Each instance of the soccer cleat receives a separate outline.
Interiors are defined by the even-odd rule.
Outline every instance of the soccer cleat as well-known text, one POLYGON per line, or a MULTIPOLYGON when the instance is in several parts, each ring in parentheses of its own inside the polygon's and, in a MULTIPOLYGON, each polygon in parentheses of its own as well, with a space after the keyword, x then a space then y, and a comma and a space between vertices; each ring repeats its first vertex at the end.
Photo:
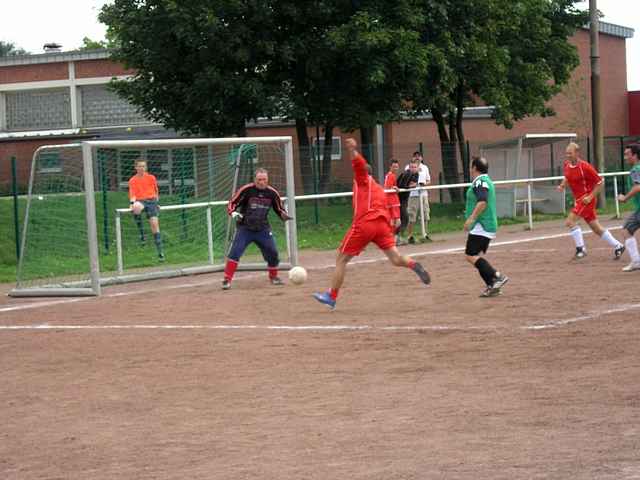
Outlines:
POLYGON ((424 284, 429 285, 431 280, 429 274, 420 263, 416 262, 413 268, 413 270, 424 284))
POLYGON ((165 255, 163 253, 159 253, 158 255, 158 259, 160 262, 164 262, 165 260, 165 255))
POLYGON ((576 252, 573 258, 576 260, 579 260, 584 258, 585 256, 586 258, 586 251, 581 247, 577 247, 576 250, 576 252))
POLYGON ((480 295, 481 298, 485 298, 494 297, 500 295, 501 293, 500 289, 496 289, 491 286, 487 286, 483 292, 480 295))
POLYGON ((331 296, 329 292, 325 292, 321 293, 314 293, 313 296, 317 301, 328 306, 331 310, 335 309, 336 305, 336 300, 334 300, 331 296))
POLYGON ((427 242, 431 242, 433 241, 429 235, 427 233, 424 237, 424 241, 427 242))
POLYGON ((622 268, 622 271, 625 272, 631 272, 636 270, 640 270, 640 262, 631 262, 626 266, 622 268))
POLYGON ((408 239, 408 244, 415 244, 416 242, 415 243, 415 238, 412 236, 411 235, 408 239))
POLYGON ((500 290, 502 286, 503 286, 507 283, 509 279, 506 275, 500 274, 498 274, 492 286, 493 290, 500 290))
POLYGON ((278 276, 270 278, 270 281, 273 286, 274 285, 279 286, 284 285, 284 283, 278 276))
POLYGON ((222 290, 229 290, 231 287, 231 281, 227 279, 224 279, 222 282, 222 290))
POLYGON ((625 252, 626 248, 625 246, 621 244, 619 247, 615 248, 614 253, 614 260, 619 260, 625 252))

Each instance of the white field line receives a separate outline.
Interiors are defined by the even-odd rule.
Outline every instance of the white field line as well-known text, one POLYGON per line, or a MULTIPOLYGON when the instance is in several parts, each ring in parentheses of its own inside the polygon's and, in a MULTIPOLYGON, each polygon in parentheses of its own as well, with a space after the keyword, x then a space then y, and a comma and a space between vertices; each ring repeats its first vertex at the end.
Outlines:
MULTIPOLYGON (((207 280, 207 281, 184 283, 176 285, 168 285, 145 289, 138 289, 129 291, 103 294, 101 297, 88 297, 43 301, 0 307, 0 313, 50 307, 55 305, 85 301, 94 300, 101 298, 112 298, 159 292, 165 290, 171 290, 204 286, 208 286, 213 284, 217 284, 218 280, 207 280)), ((562 233, 500 242, 493 242, 491 247, 496 247, 512 245, 529 242, 540 241, 570 236, 570 233, 562 233)), ((464 251, 464 246, 429 251, 417 252, 407 255, 410 257, 417 257, 429 255, 438 255, 458 253, 464 251)), ((368 264, 387 261, 386 256, 377 256, 373 258, 360 260, 355 259, 350 262, 350 265, 357 265, 368 264)), ((315 267, 310 267, 309 270, 323 270, 334 268, 336 264, 332 263, 315 267)), ((249 274, 238 277, 236 280, 257 278, 260 274, 249 274)), ((613 227, 608 230, 620 229, 623 227, 613 227)), ((497 249, 496 253, 502 251, 497 249)), ((590 231, 584 234, 591 233, 590 231)))
MULTIPOLYGON (((37 325, 0 325, 0 331, 55 330, 230 330, 277 331, 302 331, 325 332, 360 331, 402 332, 419 331, 493 332, 511 330, 511 328, 503 326, 479 325, 471 326, 437 325, 378 326, 364 325, 309 325, 305 326, 285 325, 145 325, 59 325, 39 324, 37 325)), ((616 313, 622 313, 640 309, 640 303, 634 304, 624 304, 594 311, 572 318, 556 320, 539 324, 526 325, 516 328, 520 330, 531 331, 559 328, 576 323, 594 320, 616 313)))

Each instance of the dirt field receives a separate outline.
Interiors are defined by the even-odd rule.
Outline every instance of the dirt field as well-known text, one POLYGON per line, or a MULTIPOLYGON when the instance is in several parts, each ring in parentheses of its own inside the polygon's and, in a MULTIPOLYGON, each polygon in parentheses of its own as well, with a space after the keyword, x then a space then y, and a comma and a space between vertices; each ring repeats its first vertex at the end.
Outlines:
POLYGON ((227 293, 219 290, 220 275, 107 288, 104 297, 78 300, 0 299, 0 478, 7 480, 44 479, 568 479, 640 479, 640 272, 621 273, 629 258, 614 262, 609 248, 592 234, 586 237, 590 255, 579 263, 569 262, 573 244, 561 228, 550 227, 532 232, 501 233, 487 258, 511 278, 500 298, 480 299, 481 279, 455 249, 464 243, 460 235, 408 250, 432 272, 433 285, 424 288, 412 272, 377 261, 380 253, 372 251, 351 268, 336 311, 330 312, 311 298, 311 292, 326 288, 330 277, 331 253, 302 254, 303 264, 310 268, 310 279, 303 287, 266 285, 264 274, 242 274, 227 293))

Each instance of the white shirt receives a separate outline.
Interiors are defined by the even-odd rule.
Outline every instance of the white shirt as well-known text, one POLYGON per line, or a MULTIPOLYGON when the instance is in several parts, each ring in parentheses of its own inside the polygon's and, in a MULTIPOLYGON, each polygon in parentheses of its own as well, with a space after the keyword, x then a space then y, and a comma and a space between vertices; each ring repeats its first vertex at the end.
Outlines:
MULTIPOLYGON (((420 163, 419 167, 419 171, 418 184, 422 186, 427 185, 431 182, 430 173, 428 167, 424 163, 420 163)), ((421 194, 424 196, 428 196, 428 190, 424 190, 420 191, 410 191, 410 197, 415 197, 421 194)), ((405 170, 409 170, 409 165, 405 166, 405 170)))

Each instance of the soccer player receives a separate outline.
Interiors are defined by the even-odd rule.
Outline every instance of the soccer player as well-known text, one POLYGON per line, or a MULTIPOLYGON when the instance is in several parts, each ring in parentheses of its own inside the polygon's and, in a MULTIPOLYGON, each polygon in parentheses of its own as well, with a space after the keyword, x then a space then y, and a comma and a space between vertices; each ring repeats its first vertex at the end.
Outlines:
POLYGON ((345 146, 350 155, 354 174, 353 199, 353 218, 351 227, 347 232, 338 251, 330 290, 322 293, 314 293, 314 298, 331 309, 335 308, 340 289, 344 281, 347 265, 352 258, 360 254, 370 242, 374 242, 385 254, 393 265, 412 269, 424 284, 430 284, 430 276, 422 265, 405 256, 400 255, 395 245, 394 235, 390 225, 390 218, 384 190, 371 176, 365 158, 356 150, 357 146, 355 139, 349 137, 345 142, 345 146))
POLYGON ((604 185, 604 181, 590 164, 579 157, 579 146, 572 142, 566 148, 566 160, 564 166, 564 178, 558 187, 558 191, 563 191, 568 183, 574 197, 575 203, 566 220, 566 224, 576 245, 576 252, 573 259, 579 260, 586 256, 586 249, 581 228, 577 223, 579 217, 583 218, 591 229, 595 233, 614 248, 614 259, 619 260, 626 248, 607 231, 602 227, 597 218, 596 210, 597 196, 604 185))
MULTIPOLYGON (((165 258, 163 251, 162 241, 159 224, 159 194, 157 181, 155 176, 147 172, 147 162, 144 160, 136 160, 135 164, 136 174, 129 179, 129 192, 130 206, 132 210, 135 202, 142 203, 153 234, 159 260, 164 262, 165 258)), ((134 214, 134 218, 138 227, 141 243, 145 242, 144 230, 143 230, 141 214, 134 214)))
POLYGON ((291 220, 284 207, 279 192, 269 185, 268 170, 260 168, 255 171, 254 182, 245 185, 236 191, 228 204, 227 213, 238 222, 234 239, 225 266, 222 289, 227 290, 231 288, 231 283, 241 257, 248 246, 253 242, 257 245, 267 263, 269 279, 272 285, 284 285, 278 275, 279 255, 268 218, 269 212, 272 208, 283 221, 291 220))
POLYGON ((507 283, 508 277, 495 270, 491 265, 481 254, 486 254, 491 240, 495 238, 498 226, 496 210, 496 200, 494 184, 488 174, 488 164, 485 158, 474 157, 470 166, 470 173, 472 180, 472 184, 466 192, 466 202, 464 230, 468 232, 465 251, 466 259, 471 265, 475 266, 486 285, 485 290, 481 293, 480 297, 492 297, 500 294, 502 286, 507 283))
POLYGON ((630 189, 628 193, 618 195, 618 200, 624 203, 632 198, 635 209, 633 213, 626 219, 623 228, 624 242, 631 259, 631 263, 624 267, 622 271, 629 272, 636 270, 640 270, 640 255, 638 251, 638 245, 634 235, 640 226, 640 145, 634 144, 626 147, 624 151, 625 160, 632 165, 629 178, 630 184, 630 189))
POLYGON ((396 236, 396 243, 398 243, 399 237, 398 238, 399 229, 401 224, 400 201, 397 191, 398 189, 396 175, 399 169, 399 163, 397 159, 391 159, 390 168, 384 179, 384 186, 385 190, 396 190, 393 192, 387 192, 387 207, 391 216, 390 224, 396 236))

